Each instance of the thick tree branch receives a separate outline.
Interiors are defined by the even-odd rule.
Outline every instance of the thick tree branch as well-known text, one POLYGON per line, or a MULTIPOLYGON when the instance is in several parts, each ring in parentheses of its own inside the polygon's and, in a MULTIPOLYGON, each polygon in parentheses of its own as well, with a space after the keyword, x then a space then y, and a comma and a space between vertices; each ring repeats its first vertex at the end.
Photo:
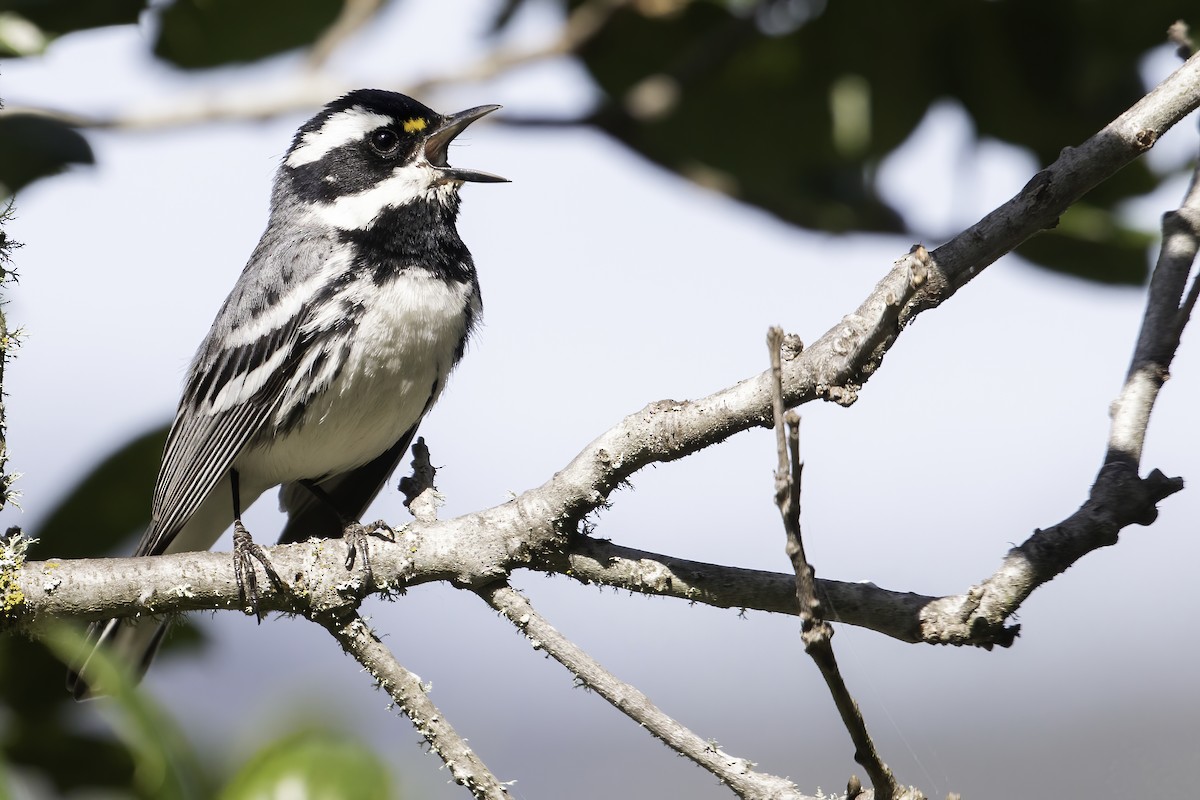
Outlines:
POLYGON ((1039 231, 1054 227, 1063 211, 1088 191, 1151 148, 1165 132, 1196 108, 1200 92, 1200 53, 1193 56, 1135 105, 1078 147, 1066 147, 1054 163, 1034 176, 1019 194, 989 214, 969 229, 933 251, 933 268, 929 285, 904 314, 904 322, 920 311, 943 302, 987 266, 1039 231))
POLYGON ((486 767, 430 699, 419 677, 402 666, 356 612, 345 616, 323 615, 313 618, 330 632, 346 652, 362 664, 406 715, 429 744, 432 751, 442 759, 458 784, 468 788, 478 800, 505 800, 510 797, 505 787, 486 767))
POLYGON ((522 632, 536 649, 542 650, 568 669, 583 685, 594 691, 669 747, 709 771, 741 797, 750 800, 816 800, 803 795, 789 780, 753 770, 751 761, 726 754, 713 742, 704 740, 660 710, 646 695, 630 684, 620 681, 583 650, 567 639, 534 610, 528 600, 502 581, 476 590, 481 597, 522 632))
MULTIPOLYGON (((24 599, 5 620, 6 625, 35 626, 42 617, 67 617, 89 621, 119 615, 167 614, 212 609, 240 610, 230 553, 194 552, 161 557, 28 562, 14 570, 14 587, 24 599)), ((520 566, 568 576, 583 583, 594 583, 719 607, 797 614, 793 575, 693 561, 624 547, 608 541, 573 535, 565 548, 542 560, 520 566)), ((260 602, 262 610, 299 613, 350 608, 366 590, 359 574, 344 569, 345 544, 338 539, 264 548, 279 572, 307 598, 303 605, 264 586, 260 602)), ((503 538, 504 532, 459 526, 456 519, 430 529, 412 525, 398 531, 396 544, 374 540, 369 543, 375 591, 396 590, 426 582, 452 579, 439 553, 461 552, 467 559, 477 545, 494 552, 498 547, 477 537, 503 538)), ((883 589, 872 584, 818 580, 818 590, 832 620, 865 627, 906 642, 933 641, 922 633, 921 610, 939 598, 883 589)), ((503 561, 487 571, 506 574, 503 561)))

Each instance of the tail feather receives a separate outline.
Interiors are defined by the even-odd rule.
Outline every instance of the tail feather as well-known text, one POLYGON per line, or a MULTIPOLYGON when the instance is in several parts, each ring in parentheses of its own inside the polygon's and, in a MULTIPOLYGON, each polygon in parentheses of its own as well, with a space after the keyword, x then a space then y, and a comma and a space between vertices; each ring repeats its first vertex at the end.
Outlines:
POLYGON ((154 657, 166 633, 169 623, 165 621, 149 620, 114 619, 93 624, 88 628, 88 639, 93 642, 93 647, 83 662, 70 670, 67 680, 67 687, 76 700, 85 700, 113 693, 117 687, 111 684, 111 676, 98 668, 95 657, 97 650, 103 649, 107 655, 126 667, 131 672, 134 682, 141 680, 154 657))

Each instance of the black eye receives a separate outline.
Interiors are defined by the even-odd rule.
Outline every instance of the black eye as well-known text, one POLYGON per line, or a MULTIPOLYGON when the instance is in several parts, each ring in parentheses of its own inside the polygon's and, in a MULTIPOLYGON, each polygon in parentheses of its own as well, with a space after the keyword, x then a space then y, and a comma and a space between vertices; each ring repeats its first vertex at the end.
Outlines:
POLYGON ((385 156, 391 155, 395 153, 399 146, 399 135, 393 130, 386 128, 381 128, 372 132, 369 136, 369 142, 371 147, 377 154, 385 156))

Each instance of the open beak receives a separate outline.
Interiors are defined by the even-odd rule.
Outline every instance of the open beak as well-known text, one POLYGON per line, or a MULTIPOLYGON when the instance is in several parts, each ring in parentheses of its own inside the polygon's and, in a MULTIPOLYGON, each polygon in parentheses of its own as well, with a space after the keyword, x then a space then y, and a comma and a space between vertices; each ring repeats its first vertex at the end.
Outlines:
POLYGON ((445 117, 441 126, 427 136, 424 146, 424 155, 429 164, 439 171, 445 180, 468 182, 510 182, 506 178, 490 173, 482 171, 450 167, 447 162, 447 150, 450 142, 474 121, 502 107, 494 104, 476 107, 445 117))

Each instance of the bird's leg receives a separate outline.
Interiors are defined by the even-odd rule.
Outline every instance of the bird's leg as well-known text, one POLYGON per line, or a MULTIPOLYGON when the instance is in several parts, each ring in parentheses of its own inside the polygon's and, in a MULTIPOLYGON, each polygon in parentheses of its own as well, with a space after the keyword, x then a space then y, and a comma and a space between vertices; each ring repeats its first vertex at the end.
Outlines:
POLYGON ((390 541, 395 541, 394 531, 382 519, 368 526, 363 525, 357 520, 347 518, 341 511, 331 496, 318 484, 312 480, 304 479, 299 482, 318 500, 337 516, 342 535, 348 546, 348 551, 345 564, 347 570, 352 569, 355 561, 360 553, 365 585, 369 585, 373 578, 367 541, 369 536, 375 535, 390 541))
POLYGON ((239 598, 244 608, 248 606, 253 612, 261 624, 263 614, 259 607, 259 599, 256 573, 253 561, 258 561, 267 576, 276 589, 282 591, 284 584, 269 561, 262 547, 254 543, 250 534, 242 522, 238 471, 231 468, 230 477, 234 517, 234 532, 233 537, 235 574, 239 592, 239 598))

